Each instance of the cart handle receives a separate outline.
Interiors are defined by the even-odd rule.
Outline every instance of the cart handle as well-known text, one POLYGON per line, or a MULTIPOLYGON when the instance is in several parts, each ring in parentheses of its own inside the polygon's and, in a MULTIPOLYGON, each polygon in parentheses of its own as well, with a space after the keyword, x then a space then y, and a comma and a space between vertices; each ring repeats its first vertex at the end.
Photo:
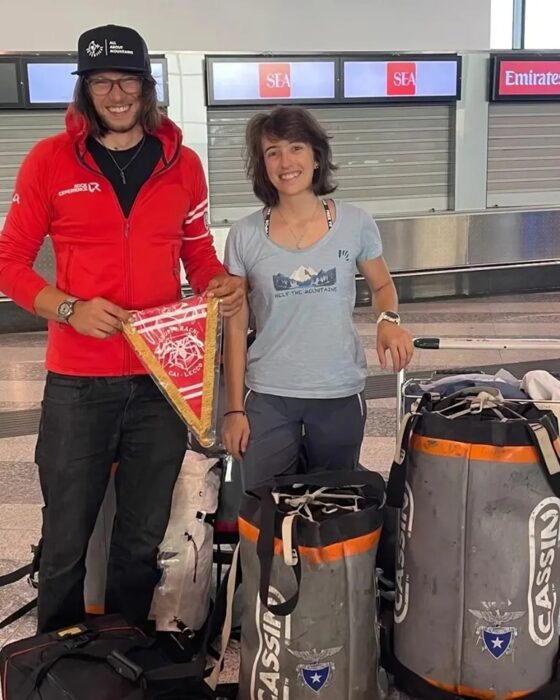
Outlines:
POLYGON ((414 348, 428 350, 454 349, 493 350, 558 350, 560 353, 560 339, 554 338, 483 338, 457 337, 449 338, 427 337, 418 337, 413 339, 414 348))

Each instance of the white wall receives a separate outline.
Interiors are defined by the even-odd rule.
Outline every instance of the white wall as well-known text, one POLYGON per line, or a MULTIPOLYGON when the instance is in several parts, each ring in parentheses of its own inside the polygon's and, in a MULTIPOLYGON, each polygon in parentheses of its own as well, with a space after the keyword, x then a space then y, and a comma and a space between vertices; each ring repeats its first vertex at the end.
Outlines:
POLYGON ((105 23, 127 24, 136 28, 144 35, 151 51, 340 51, 349 50, 380 51, 407 50, 446 51, 488 49, 490 45, 490 0, 95 0, 91 3, 72 0, 0 0, 0 51, 67 51, 75 49, 77 36, 85 29, 105 23))
MULTIPOLYGON (((203 164, 208 182, 208 139, 206 109, 204 97, 204 54, 167 52, 169 99, 168 115, 182 130, 184 143, 197 152, 203 164)), ((217 253, 222 259, 227 233, 227 228, 212 229, 217 253)))
POLYGON ((491 27, 490 48, 494 50, 508 49, 512 49, 513 29, 513 0, 491 0, 491 27))

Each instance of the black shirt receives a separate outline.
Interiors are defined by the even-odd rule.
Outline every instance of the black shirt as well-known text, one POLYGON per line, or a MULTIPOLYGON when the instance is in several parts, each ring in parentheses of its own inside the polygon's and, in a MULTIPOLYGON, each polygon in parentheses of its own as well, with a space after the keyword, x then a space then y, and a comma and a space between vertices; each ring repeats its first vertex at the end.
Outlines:
POLYGON ((162 155, 162 145, 159 139, 152 135, 147 135, 142 145, 138 144, 130 149, 117 151, 111 150, 109 155, 107 148, 93 138, 89 136, 86 144, 88 149, 104 176, 109 179, 116 193, 124 215, 128 217, 136 197, 141 187, 149 178, 162 155), (119 168, 123 168, 124 181, 119 168))

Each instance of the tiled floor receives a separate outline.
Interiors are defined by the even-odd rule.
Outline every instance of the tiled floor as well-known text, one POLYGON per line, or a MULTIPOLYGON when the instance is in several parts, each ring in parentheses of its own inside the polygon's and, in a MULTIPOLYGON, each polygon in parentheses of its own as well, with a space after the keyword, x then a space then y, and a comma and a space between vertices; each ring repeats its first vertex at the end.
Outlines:
MULTIPOLYGON (((401 307, 404 322, 414 335, 445 336, 560 337, 560 294, 541 294, 523 297, 506 297, 453 301, 437 301, 419 304, 408 304, 401 307)), ((30 559, 30 545, 37 542, 40 529, 41 496, 34 461, 35 435, 0 439, 0 575, 18 567, 30 559)), ((40 404, 44 378, 43 361, 45 338, 41 333, 0 336, 0 426, 2 421, 2 412, 35 408, 40 404)), ((367 402, 369 414, 362 452, 362 464, 386 474, 393 454, 395 429, 395 398, 384 398, 367 402)), ((503 364, 528 360, 556 360, 560 354, 553 351, 484 351, 476 354, 466 351, 445 350, 441 351, 416 351, 411 370, 503 364)), ((371 374, 381 373, 378 367, 375 348, 375 326, 370 309, 358 309, 355 320, 363 339, 371 374)), ((0 590, 0 619, 31 597, 32 592, 27 583, 20 582, 0 590)), ((8 641, 33 634, 35 625, 35 614, 31 613, 8 629, 0 631, 0 646, 8 641)))

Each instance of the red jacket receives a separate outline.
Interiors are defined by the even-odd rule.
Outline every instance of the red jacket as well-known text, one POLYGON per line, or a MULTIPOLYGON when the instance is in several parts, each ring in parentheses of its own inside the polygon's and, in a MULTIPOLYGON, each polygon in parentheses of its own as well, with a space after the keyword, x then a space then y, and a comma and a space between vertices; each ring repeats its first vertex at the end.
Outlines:
MULTIPOLYGON (((36 296, 48 283, 31 268, 46 234, 51 237, 56 259, 56 287, 71 296, 86 300, 100 296, 128 310, 142 309, 180 299, 180 260, 184 265, 190 285, 196 293, 204 292, 211 278, 226 271, 217 259, 207 221, 207 188, 200 160, 192 150, 181 145, 183 135, 173 122, 165 117, 156 134, 163 144, 163 157, 138 194, 128 218, 124 217, 114 190, 86 149, 87 122, 70 108, 66 118, 67 131, 36 144, 23 162, 16 183, 16 190, 0 239, 0 290, 31 313, 36 296)), ((69 375, 116 376, 145 373, 145 370, 120 333, 106 340, 80 335, 69 325, 50 321, 46 365, 49 370, 69 375)))

